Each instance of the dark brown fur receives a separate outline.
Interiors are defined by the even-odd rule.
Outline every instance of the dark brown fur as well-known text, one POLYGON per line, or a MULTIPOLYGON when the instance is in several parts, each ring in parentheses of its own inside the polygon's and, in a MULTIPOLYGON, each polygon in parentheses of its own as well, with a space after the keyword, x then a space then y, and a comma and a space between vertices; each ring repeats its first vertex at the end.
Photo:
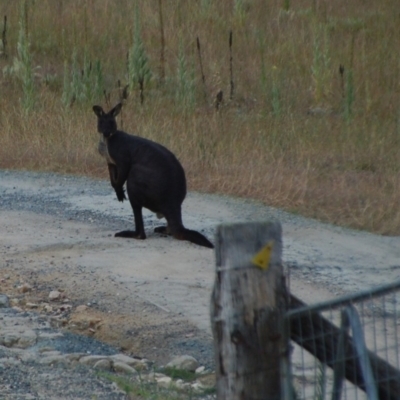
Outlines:
POLYGON ((173 153, 163 146, 155 142, 117 130, 116 118, 123 105, 119 104, 106 114, 100 106, 94 106, 93 110, 98 118, 98 132, 103 135, 106 148, 99 143, 99 151, 107 160, 111 184, 115 191, 119 201, 126 199, 123 186, 127 182, 127 193, 133 210, 135 223, 135 231, 120 231, 114 236, 142 239, 146 238, 143 221, 142 212, 143 207, 148 209, 160 216, 164 216, 167 221, 167 226, 155 228, 155 232, 168 233, 178 239, 191 241, 196 244, 210 248, 214 247, 212 243, 199 232, 187 229, 182 225, 181 206, 186 194, 186 182, 185 173, 182 166, 173 153))

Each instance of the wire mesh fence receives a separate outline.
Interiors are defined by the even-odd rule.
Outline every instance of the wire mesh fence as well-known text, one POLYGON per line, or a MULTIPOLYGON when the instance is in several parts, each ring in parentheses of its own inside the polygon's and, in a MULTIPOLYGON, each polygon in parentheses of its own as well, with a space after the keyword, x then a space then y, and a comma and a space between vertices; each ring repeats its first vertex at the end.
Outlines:
POLYGON ((332 301, 293 309, 286 314, 284 334, 287 340, 292 339, 289 362, 283 364, 285 400, 317 400, 330 399, 335 400, 400 399, 400 351, 399 347, 400 315, 400 281, 388 285, 379 287, 373 290, 339 298, 332 301))

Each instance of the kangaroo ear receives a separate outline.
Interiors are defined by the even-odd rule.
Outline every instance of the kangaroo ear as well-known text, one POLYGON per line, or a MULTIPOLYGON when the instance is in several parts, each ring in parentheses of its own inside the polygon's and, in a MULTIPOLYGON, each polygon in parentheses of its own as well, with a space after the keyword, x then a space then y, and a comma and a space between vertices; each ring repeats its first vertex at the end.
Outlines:
POLYGON ((114 117, 116 117, 120 112, 122 108, 122 103, 118 103, 109 113, 110 114, 114 117))
POLYGON ((101 106, 95 105, 94 107, 93 105, 93 110, 97 117, 101 118, 104 114, 104 112, 101 106))

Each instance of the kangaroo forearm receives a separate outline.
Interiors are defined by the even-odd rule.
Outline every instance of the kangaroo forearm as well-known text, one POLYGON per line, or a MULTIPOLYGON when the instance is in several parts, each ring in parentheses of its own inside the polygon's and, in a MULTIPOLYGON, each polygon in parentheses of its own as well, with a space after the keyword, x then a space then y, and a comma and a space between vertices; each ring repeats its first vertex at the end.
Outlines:
POLYGON ((108 165, 110 176, 111 185, 115 188, 122 187, 125 183, 127 179, 129 170, 127 170, 123 168, 118 168, 116 165, 112 164, 108 164, 108 165))
POLYGON ((123 186, 124 182, 121 183, 118 179, 119 176, 117 167, 113 164, 108 164, 109 174, 110 178, 110 182, 113 188, 118 188, 123 186))
POLYGON ((119 174, 118 169, 115 164, 108 164, 110 179, 111 184, 115 191, 118 201, 122 201, 126 199, 125 192, 123 186, 126 180, 127 179, 119 179, 121 178, 121 174, 119 174))

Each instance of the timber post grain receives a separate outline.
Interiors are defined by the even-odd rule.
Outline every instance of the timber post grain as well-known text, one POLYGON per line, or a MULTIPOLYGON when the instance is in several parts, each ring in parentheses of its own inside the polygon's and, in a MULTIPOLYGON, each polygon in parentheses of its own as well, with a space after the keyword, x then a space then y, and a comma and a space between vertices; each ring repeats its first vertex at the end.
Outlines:
POLYGON ((216 235, 216 276, 211 302, 211 323, 214 340, 218 400, 281 400, 280 364, 281 349, 285 348, 282 343, 281 327, 287 299, 282 264, 282 235, 280 222, 261 222, 219 226, 216 235), (261 253, 261 264, 254 263, 254 257, 261 253))

